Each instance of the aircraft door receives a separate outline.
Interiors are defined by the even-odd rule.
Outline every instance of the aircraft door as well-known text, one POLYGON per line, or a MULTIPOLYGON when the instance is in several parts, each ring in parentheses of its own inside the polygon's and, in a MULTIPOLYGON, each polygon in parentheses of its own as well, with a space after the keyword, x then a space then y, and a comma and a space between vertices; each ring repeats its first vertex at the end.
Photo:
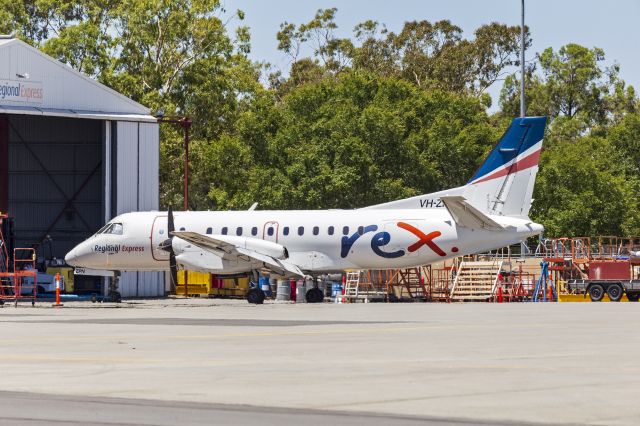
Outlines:
POLYGON ((165 214, 164 216, 157 216, 154 220, 151 229, 151 252, 154 260, 161 261, 169 261, 169 253, 163 250, 158 249, 159 244, 170 237, 167 232, 168 222, 168 218, 165 214))
POLYGON ((278 242, 278 238, 279 226, 278 222, 274 221, 269 221, 264 224, 263 229, 263 234, 262 238, 267 241, 278 242))

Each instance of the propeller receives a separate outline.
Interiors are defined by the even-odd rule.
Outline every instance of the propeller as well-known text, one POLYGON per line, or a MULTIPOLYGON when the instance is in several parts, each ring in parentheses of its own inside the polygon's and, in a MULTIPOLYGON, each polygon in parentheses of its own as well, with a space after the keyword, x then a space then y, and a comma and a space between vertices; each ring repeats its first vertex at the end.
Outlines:
POLYGON ((159 246, 160 249, 165 251, 169 253, 169 261, 171 281, 171 286, 170 288, 171 292, 175 294, 177 286, 178 281, 177 272, 177 264, 174 250, 172 244, 173 237, 172 234, 175 230, 173 211, 171 206, 169 206, 168 213, 168 223, 167 232, 168 238, 162 242, 159 246))

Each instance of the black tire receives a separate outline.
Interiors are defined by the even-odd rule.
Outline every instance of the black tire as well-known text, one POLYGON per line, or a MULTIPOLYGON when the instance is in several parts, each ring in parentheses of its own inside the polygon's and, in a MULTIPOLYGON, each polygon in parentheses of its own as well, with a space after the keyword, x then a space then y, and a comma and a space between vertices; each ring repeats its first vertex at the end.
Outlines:
POLYGON ((322 303, 324 298, 324 295, 322 291, 318 288, 312 288, 306 292, 305 298, 307 303, 322 303))
POLYGON ((44 287, 39 285, 37 287, 37 294, 42 294, 46 293, 46 291, 44 287))
POLYGON ((261 289, 257 288, 251 288, 246 294, 246 299, 249 303, 254 304, 263 304, 265 298, 265 294, 264 293, 261 289))
POLYGON ((588 292, 592 302, 599 302, 603 299, 605 292, 603 286, 600 284, 594 284, 589 287, 589 288, 588 292))
POLYGON ((615 283, 608 286, 607 290, 607 294, 612 302, 619 302, 621 299, 624 293, 624 291, 621 285, 617 283, 615 283))
POLYGON ((117 291, 113 291, 109 293, 109 296, 112 302, 119 303, 121 303, 122 299, 121 298, 121 294, 117 291))
POLYGON ((640 293, 634 292, 627 292, 627 297, 630 302, 638 302, 640 299, 640 293))

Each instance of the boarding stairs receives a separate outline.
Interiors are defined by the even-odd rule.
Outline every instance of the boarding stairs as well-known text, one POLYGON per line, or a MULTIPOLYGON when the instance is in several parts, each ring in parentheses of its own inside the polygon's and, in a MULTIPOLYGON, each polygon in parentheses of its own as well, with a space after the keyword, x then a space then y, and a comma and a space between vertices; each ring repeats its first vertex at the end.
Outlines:
POLYGON ((422 267, 414 267, 416 268, 398 269, 389 282, 389 294, 402 299, 407 299, 424 301, 430 298, 429 291, 425 285, 424 276, 424 271, 422 267))
POLYGON ((488 301, 492 300, 500 283, 500 273, 505 266, 510 266, 509 262, 498 259, 490 261, 465 261, 461 262, 459 267, 451 289, 451 301, 488 301))

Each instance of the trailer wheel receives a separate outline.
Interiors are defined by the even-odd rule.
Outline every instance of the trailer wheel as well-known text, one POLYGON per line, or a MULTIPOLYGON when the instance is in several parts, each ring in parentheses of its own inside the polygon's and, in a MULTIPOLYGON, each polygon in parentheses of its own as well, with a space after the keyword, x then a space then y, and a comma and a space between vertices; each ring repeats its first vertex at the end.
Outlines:
POLYGON ((607 293, 609 297, 609 299, 613 302, 618 302, 621 300, 623 293, 623 289, 621 285, 616 283, 615 284, 611 284, 607 289, 607 293))
POLYGON ((602 285, 600 284, 594 284, 589 287, 589 288, 588 292, 592 302, 598 302, 602 300, 604 296, 604 289, 602 285))
POLYGON ((627 297, 630 302, 638 302, 640 299, 640 293, 634 292, 627 292, 627 297))

